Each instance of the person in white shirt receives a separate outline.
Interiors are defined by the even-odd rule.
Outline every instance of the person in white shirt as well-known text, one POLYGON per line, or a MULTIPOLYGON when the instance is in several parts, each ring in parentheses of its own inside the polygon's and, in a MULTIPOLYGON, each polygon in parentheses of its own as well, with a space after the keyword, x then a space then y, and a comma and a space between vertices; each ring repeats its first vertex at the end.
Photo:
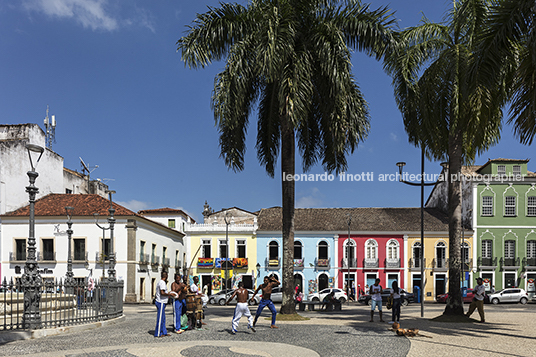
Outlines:
POLYGON ((167 287, 167 280, 168 276, 167 272, 161 272, 161 279, 158 283, 156 288, 155 299, 155 304, 157 308, 157 318, 155 331, 154 336, 156 337, 169 336, 166 327, 165 308, 168 301, 169 294, 167 287))
POLYGON ((380 284, 379 286, 380 280, 378 277, 375 281, 375 282, 369 289, 372 296, 371 301, 372 299, 371 312, 371 318, 369 322, 373 322, 374 312, 377 305, 378 309, 380 318, 380 322, 384 322, 383 318, 382 317, 382 300, 381 296, 382 288, 380 284))
POLYGON ((469 318, 476 308, 478 310, 480 317, 480 322, 483 323, 485 322, 484 308, 483 304, 485 295, 485 289, 482 278, 478 276, 477 281, 477 286, 473 289, 474 295, 473 300, 470 305, 469 309, 466 315, 469 318))

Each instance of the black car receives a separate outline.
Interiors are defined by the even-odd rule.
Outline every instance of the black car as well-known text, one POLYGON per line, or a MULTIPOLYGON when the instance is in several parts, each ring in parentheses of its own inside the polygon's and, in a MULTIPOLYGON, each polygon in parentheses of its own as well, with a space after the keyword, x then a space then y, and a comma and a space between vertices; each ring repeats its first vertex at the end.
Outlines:
MULTIPOLYGON (((402 289, 400 289, 401 300, 401 304, 404 306, 414 302, 414 295, 413 293, 409 293, 402 289)), ((371 295, 365 294, 366 295, 362 295, 358 298, 358 302, 365 304, 371 305, 372 304, 371 300, 371 295)), ((381 294, 382 298, 382 302, 384 305, 387 301, 387 300, 390 295, 390 289, 384 289, 381 294)))

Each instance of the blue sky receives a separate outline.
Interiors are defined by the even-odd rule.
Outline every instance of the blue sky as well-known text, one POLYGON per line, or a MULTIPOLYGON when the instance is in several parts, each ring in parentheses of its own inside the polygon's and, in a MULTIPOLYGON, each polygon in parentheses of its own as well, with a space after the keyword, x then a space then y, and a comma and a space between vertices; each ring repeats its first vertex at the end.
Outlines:
MULTIPOLYGON (((228 170, 219 156, 218 135, 210 105, 214 77, 223 67, 223 63, 215 63, 206 69, 192 70, 185 67, 176 50, 176 42, 185 32, 197 13, 205 12, 208 6, 218 6, 218 1, 158 0, 147 1, 77 0, 0 0, 0 104, 3 124, 36 123, 42 127, 47 104, 57 120, 56 141, 51 148, 65 158, 65 167, 81 171, 79 156, 90 166, 100 166, 92 172, 92 178, 100 178, 116 191, 115 200, 133 210, 167 207, 182 208, 199 221, 205 200, 215 209, 236 206, 250 211, 281 205, 280 171, 272 180, 258 163, 255 152, 256 120, 251 118, 245 170, 239 173, 228 170)), ((420 203, 419 189, 394 182, 379 181, 379 175, 397 173, 396 161, 407 161, 407 172, 420 173, 420 150, 408 143, 401 116, 395 105, 391 80, 383 71, 381 64, 359 53, 353 55, 353 72, 370 106, 371 128, 368 138, 348 160, 350 174, 370 173, 371 181, 349 182, 332 181, 296 182, 296 207, 417 207, 420 203)), ((402 28, 418 24, 423 14, 433 21, 440 21, 453 2, 440 0, 375 1, 369 1, 373 9, 387 4, 394 10, 402 28)), ((483 164, 490 158, 531 158, 534 146, 522 146, 513 136, 512 127, 504 125, 501 142, 476 160, 476 164, 483 164)), ((440 173, 439 162, 426 162, 426 172, 440 173)), ((323 168, 317 165, 310 173, 323 174, 323 168)), ((535 171, 534 163, 529 161, 529 170, 535 171)))

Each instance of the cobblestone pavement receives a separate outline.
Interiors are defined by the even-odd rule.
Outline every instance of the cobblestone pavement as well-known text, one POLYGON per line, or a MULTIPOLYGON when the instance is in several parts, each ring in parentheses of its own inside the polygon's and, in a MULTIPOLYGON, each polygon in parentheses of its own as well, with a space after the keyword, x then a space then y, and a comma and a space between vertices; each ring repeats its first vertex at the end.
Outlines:
MULTIPOLYGON (((257 333, 247 330, 247 319, 242 317, 237 335, 230 335, 231 320, 234 306, 210 306, 206 311, 206 324, 202 329, 186 331, 182 335, 172 334, 168 337, 158 338, 153 337, 156 319, 156 311, 153 305, 125 305, 125 319, 119 323, 87 331, 68 333, 36 339, 13 341, 0 346, 0 356, 30 355, 35 356, 147 356, 170 353, 183 356, 364 356, 390 355, 389 351, 398 351, 401 356, 408 354, 410 346, 409 339, 397 337, 387 330, 387 323, 368 323, 369 311, 366 307, 353 305, 345 306, 342 312, 302 312, 304 316, 311 317, 311 320, 298 323, 278 323, 279 329, 270 329, 269 313, 266 308, 257 324, 257 333)), ((167 307, 167 326, 171 325, 172 318, 170 305, 167 307)))
MULTIPOLYGON (((388 323, 380 323, 376 312, 374 323, 369 323, 370 308, 356 303, 343 306, 343 311, 331 312, 300 312, 311 320, 295 322, 278 322, 279 329, 270 329, 269 313, 265 310, 257 325, 256 334, 247 329, 247 320, 242 318, 236 335, 230 335, 230 328, 233 306, 210 306, 206 312, 206 326, 199 330, 187 331, 180 335, 172 334, 168 337, 153 338, 156 316, 154 305, 125 305, 125 319, 114 324, 80 332, 73 332, 29 340, 14 341, 0 345, 0 356, 32 355, 37 356, 81 356, 102 357, 150 356, 168 354, 179 356, 294 356, 431 356, 459 356, 477 353, 479 357, 486 356, 535 356, 536 329, 531 325, 536 319, 536 304, 520 305, 485 305, 487 323, 441 323, 430 320, 443 312, 444 304, 425 304, 425 318, 420 318, 420 305, 415 304, 402 308, 402 328, 419 328, 421 336, 410 338, 396 336, 389 328, 388 323)), ((171 308, 167 306, 167 326, 171 325, 171 308)), ((389 322, 390 312, 385 312, 384 320, 389 322)), ((478 319, 476 311, 472 318, 478 319)))

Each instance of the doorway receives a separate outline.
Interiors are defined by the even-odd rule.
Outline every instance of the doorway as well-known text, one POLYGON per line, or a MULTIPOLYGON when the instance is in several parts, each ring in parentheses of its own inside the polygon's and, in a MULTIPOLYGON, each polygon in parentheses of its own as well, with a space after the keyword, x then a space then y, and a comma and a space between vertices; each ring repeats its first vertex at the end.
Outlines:
POLYGON ((140 278, 139 291, 139 301, 141 302, 145 301, 145 278, 141 277, 143 278, 140 278))
POLYGON ((294 287, 299 286, 299 291, 302 292, 303 292, 303 278, 301 274, 294 274, 294 287))
POLYGON ((516 282, 516 274, 514 273, 505 273, 504 276, 504 288, 510 288, 515 286, 516 282))
POLYGON ((328 283, 328 277, 327 275, 323 273, 318 277, 318 290, 319 292, 327 288, 328 288, 329 284, 328 283))
MULTIPOLYGON (((399 282, 398 281, 398 274, 390 273, 392 274, 387 274, 387 286, 384 288, 389 289, 392 287, 392 283, 395 281, 399 282)), ((398 284, 399 288, 401 288, 400 285, 401 284, 398 284)))
POLYGON ((435 295, 436 297, 440 295, 445 294, 446 286, 446 275, 444 274, 438 274, 436 275, 435 276, 435 295))
POLYGON ((253 280, 252 275, 242 275, 242 281, 244 285, 244 288, 249 289, 253 289, 253 280))
POLYGON ((201 275, 201 291, 203 291, 204 287, 207 286, 208 286, 208 291, 207 295, 212 295, 212 276, 210 275, 201 275))

